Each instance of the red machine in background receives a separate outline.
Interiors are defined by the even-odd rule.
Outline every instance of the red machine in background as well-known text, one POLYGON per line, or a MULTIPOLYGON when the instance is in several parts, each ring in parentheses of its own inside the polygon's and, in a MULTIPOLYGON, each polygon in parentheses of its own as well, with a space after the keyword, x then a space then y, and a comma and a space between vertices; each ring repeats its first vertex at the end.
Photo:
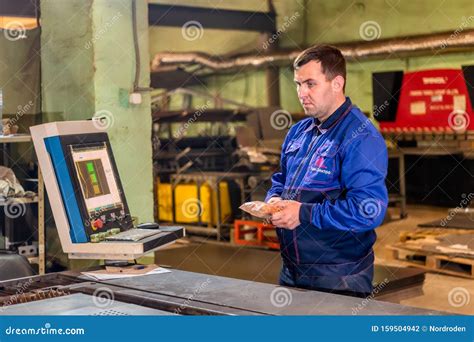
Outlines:
POLYGON ((374 116, 379 122, 381 132, 387 142, 390 157, 388 182, 389 202, 400 206, 400 217, 406 217, 406 198, 419 203, 452 206, 457 205, 461 199, 462 191, 473 188, 474 182, 472 175, 474 171, 474 66, 464 66, 459 69, 442 69, 405 72, 401 71, 373 73, 373 84, 374 116))
POLYGON ((416 132, 435 133, 463 133, 474 130, 474 122, 472 105, 474 101, 474 66, 467 66, 460 69, 446 69, 405 72, 399 71, 393 72, 373 73, 374 116, 380 123, 381 133, 412 133, 416 132))

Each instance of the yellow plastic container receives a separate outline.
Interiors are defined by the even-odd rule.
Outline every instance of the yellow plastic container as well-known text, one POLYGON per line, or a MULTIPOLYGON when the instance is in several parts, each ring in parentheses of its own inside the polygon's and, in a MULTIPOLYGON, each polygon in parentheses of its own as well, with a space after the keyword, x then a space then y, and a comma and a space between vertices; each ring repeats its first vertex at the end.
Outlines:
MULTIPOLYGON (((200 201, 198 197, 197 185, 194 183, 178 184, 175 189, 175 199, 176 221, 178 223, 195 224, 199 222, 199 215, 201 218, 201 222, 210 225, 217 225, 217 193, 207 184, 201 185, 200 194, 200 201)), ((158 183, 158 203, 159 217, 160 221, 172 221, 172 199, 171 184, 167 183, 158 183)), ((229 220, 232 212, 229 191, 227 182, 220 182, 221 216, 221 223, 225 222, 229 220)))

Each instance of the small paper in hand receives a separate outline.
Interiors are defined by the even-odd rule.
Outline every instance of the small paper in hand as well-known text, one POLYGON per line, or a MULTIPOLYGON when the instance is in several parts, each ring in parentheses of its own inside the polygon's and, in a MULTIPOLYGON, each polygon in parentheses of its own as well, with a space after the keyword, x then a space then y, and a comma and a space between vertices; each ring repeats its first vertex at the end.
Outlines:
POLYGON ((247 202, 241 205, 239 208, 244 211, 251 214, 253 216, 260 218, 267 219, 271 217, 272 213, 278 212, 278 208, 270 204, 260 201, 253 201, 251 202, 247 202))

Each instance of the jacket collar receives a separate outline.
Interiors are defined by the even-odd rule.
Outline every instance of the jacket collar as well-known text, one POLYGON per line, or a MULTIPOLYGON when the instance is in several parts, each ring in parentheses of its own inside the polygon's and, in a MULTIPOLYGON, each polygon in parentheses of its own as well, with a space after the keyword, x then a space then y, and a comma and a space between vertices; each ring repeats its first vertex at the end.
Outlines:
POLYGON ((327 120, 322 123, 317 119, 313 118, 311 123, 309 127, 305 131, 306 133, 310 131, 316 127, 322 135, 328 130, 334 126, 350 109, 352 105, 352 103, 349 97, 346 97, 345 102, 339 107, 329 116, 327 120))

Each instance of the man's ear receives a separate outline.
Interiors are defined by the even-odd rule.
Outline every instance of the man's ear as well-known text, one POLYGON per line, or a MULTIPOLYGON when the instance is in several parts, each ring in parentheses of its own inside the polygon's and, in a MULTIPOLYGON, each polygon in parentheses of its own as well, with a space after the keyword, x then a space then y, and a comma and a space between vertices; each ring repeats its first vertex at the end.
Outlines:
POLYGON ((331 82, 333 90, 337 92, 342 91, 343 91, 345 82, 344 78, 340 75, 339 75, 335 77, 334 78, 331 82))

